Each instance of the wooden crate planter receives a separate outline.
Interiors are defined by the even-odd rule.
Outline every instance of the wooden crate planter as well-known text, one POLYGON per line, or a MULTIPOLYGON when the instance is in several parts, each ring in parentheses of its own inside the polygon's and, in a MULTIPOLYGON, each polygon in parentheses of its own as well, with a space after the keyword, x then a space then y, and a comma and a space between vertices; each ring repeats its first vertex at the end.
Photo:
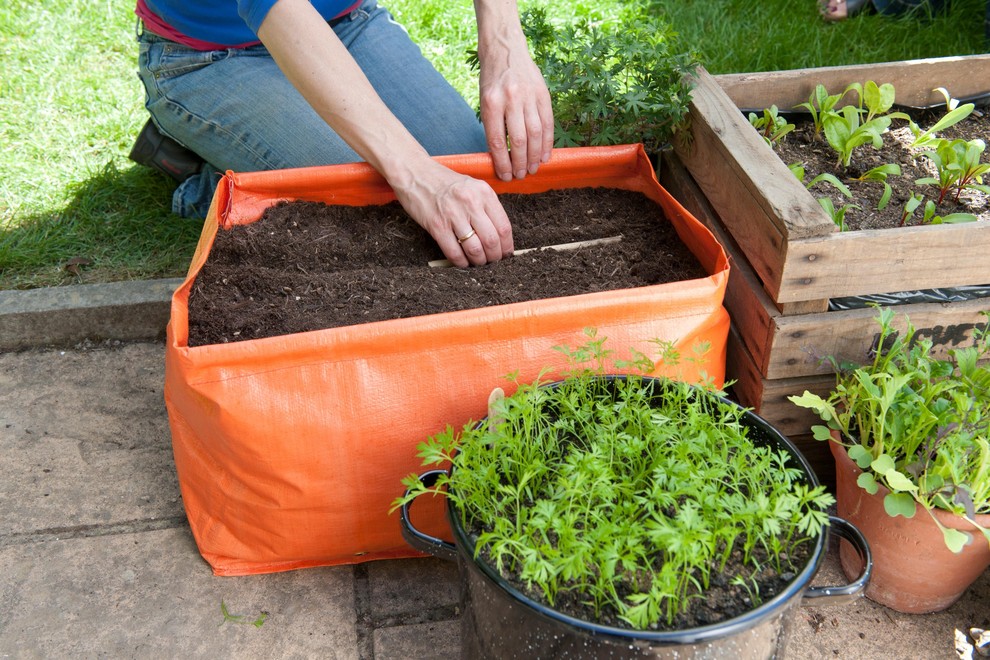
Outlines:
MULTIPOLYGON (((732 267, 725 303, 733 322, 728 348, 727 377, 735 380, 734 395, 798 442, 827 481, 834 469, 827 447, 806 435, 815 418, 786 399, 807 389, 824 394, 835 382, 830 367, 819 359, 826 355, 863 362, 878 330, 872 309, 827 311, 830 298, 990 283, 990 224, 946 225, 840 233, 812 196, 750 126, 741 109, 790 108, 806 100, 819 82, 833 92, 855 81, 893 82, 900 103, 921 107, 942 100, 932 89, 942 85, 959 99, 990 91, 990 54, 886 64, 719 76, 700 73, 691 111, 691 140, 664 154, 661 175, 662 184, 714 232, 729 255, 732 267)), ((981 311, 990 308, 990 298, 963 302, 901 305, 897 308, 943 350, 972 341, 972 329, 982 320, 981 311)))
POLYGON ((834 91, 852 82, 870 80, 895 83, 899 102, 922 106, 941 100, 933 88, 944 85, 958 99, 990 91, 990 55, 974 56, 873 65, 713 77, 701 71, 691 108, 691 143, 678 146, 677 153, 735 239, 774 302, 780 305, 815 302, 824 311, 822 301, 837 297, 985 283, 990 282, 990 223, 917 227, 840 233, 801 183, 761 140, 738 108, 763 108, 774 104, 784 110, 807 100, 817 82, 834 91))

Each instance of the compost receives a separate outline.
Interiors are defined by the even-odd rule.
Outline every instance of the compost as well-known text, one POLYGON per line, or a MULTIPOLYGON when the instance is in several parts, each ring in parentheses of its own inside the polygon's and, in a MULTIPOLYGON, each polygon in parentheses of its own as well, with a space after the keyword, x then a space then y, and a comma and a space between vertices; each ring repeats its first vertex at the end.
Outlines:
POLYGON ((704 277, 708 275, 654 202, 641 193, 605 188, 582 188, 531 194, 504 194, 499 197, 512 223, 515 249, 535 248, 622 235, 619 242, 567 251, 539 250, 482 266, 463 269, 430 267, 427 263, 444 257, 431 237, 408 216, 398 203, 358 207, 299 201, 282 202, 268 209, 258 221, 219 231, 203 267, 196 277, 189 298, 189 346, 200 346, 557 297, 646 286, 704 277))

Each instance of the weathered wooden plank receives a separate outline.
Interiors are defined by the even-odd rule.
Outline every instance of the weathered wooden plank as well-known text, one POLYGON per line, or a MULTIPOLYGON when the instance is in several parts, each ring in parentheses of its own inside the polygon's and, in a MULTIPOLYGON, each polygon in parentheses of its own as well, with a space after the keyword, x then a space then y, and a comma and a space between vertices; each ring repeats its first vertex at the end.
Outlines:
POLYGON ((889 82, 895 86, 897 103, 909 106, 922 107, 945 101, 933 88, 940 86, 945 87, 957 99, 990 92, 990 54, 916 60, 886 63, 790 70, 773 72, 718 75, 714 78, 738 108, 760 109, 775 105, 782 110, 789 109, 808 100, 816 84, 823 84, 830 93, 838 93, 850 83, 872 80, 880 84, 889 82))
POLYGON ((688 142, 675 141, 675 150, 743 250, 752 266, 773 295, 782 275, 787 242, 802 238, 822 236, 836 231, 834 224, 804 187, 764 142, 710 76, 702 70, 699 74, 691 105, 691 138, 688 142))
POLYGON ((817 422, 814 413, 793 404, 787 400, 788 396, 801 394, 806 390, 825 396, 835 384, 835 375, 819 375, 809 377, 769 380, 763 376, 744 347, 736 328, 731 329, 727 345, 726 377, 733 382, 732 395, 739 403, 752 409, 785 435, 805 433, 817 422))
POLYGON ((852 81, 876 80, 894 82, 900 102, 923 106, 941 99, 929 90, 943 84, 958 98, 990 91, 990 54, 870 65, 717 76, 700 73, 692 109, 694 143, 676 151, 740 247, 777 309, 788 315, 806 312, 830 298, 907 290, 990 283, 990 223, 837 233, 812 197, 773 154, 748 125, 736 106, 765 107, 773 103, 783 108, 805 100, 819 81, 839 88, 852 81))
POLYGON ((739 351, 741 347, 738 336, 731 332, 728 347, 730 358, 727 367, 727 375, 734 378, 743 378, 732 385, 731 397, 741 404, 752 409, 772 426, 791 440, 808 461, 821 483, 829 487, 834 485, 834 463, 826 442, 816 441, 810 432, 811 426, 821 422, 814 414, 787 401, 787 396, 802 394, 806 389, 825 397, 834 384, 834 377, 822 377, 769 381, 759 377, 755 370, 740 363, 746 359, 739 351))
POLYGON ((953 224, 842 232, 827 237, 794 240, 788 245, 786 264, 774 300, 779 303, 870 294, 990 283, 990 222, 953 224))
POLYGON ((752 365, 745 365, 747 357, 743 351, 738 334, 733 331, 730 335, 728 345, 727 376, 737 381, 731 388, 731 397, 740 404, 750 408, 777 430, 790 439, 809 462, 820 482, 830 487, 834 484, 834 464, 827 443, 815 440, 809 431, 811 426, 820 422, 814 414, 787 401, 786 397, 793 394, 802 394, 806 389, 825 397, 834 383, 834 378, 824 377, 770 381, 763 379, 752 365))
MULTIPOLYGON (((865 363, 869 358, 868 353, 875 344, 879 331, 874 308, 867 308, 788 317, 778 316, 773 319, 772 340, 766 369, 762 373, 767 378, 773 380, 833 373, 831 364, 820 359, 829 355, 841 362, 865 363)), ((892 308, 895 313, 893 325, 898 331, 905 331, 907 318, 914 325, 919 336, 930 338, 933 342, 936 356, 945 357, 950 349, 973 344, 973 330, 987 323, 983 311, 990 311, 990 298, 948 303, 922 303, 896 306, 892 308)))
POLYGON ((772 302, 732 238, 727 232, 721 220, 679 158, 674 153, 666 152, 662 157, 659 178, 661 184, 689 211, 710 230, 729 256, 730 272, 724 304, 733 322, 740 330, 740 335, 748 351, 754 356, 762 372, 767 365, 774 326, 771 317, 775 309, 772 302))
POLYGON ((752 408, 756 413, 760 414, 765 380, 760 369, 756 364, 744 345, 738 328, 732 323, 727 340, 726 367, 726 381, 731 383, 731 396, 742 405, 752 408))
POLYGON ((818 300, 813 300, 793 302, 778 304, 774 303, 783 315, 789 316, 824 312, 828 310, 829 303, 829 299, 820 299, 818 300))
MULTIPOLYGON (((821 358, 832 355, 841 361, 862 361, 877 332, 874 310, 870 308, 844 311, 827 311, 790 315, 781 313, 770 298, 693 179, 675 154, 664 154, 660 175, 662 184, 697 218, 710 229, 725 249, 731 262, 730 278, 724 303, 731 317, 737 340, 745 349, 752 372, 741 387, 755 388, 749 396, 749 405, 762 403, 762 387, 754 384, 759 379, 775 380, 831 374, 831 366, 821 358)), ((981 312, 990 309, 990 299, 969 301, 896 306, 895 327, 903 331, 905 314, 922 334, 932 338, 940 356, 945 356, 947 349, 972 341, 972 329, 986 321, 981 312)))

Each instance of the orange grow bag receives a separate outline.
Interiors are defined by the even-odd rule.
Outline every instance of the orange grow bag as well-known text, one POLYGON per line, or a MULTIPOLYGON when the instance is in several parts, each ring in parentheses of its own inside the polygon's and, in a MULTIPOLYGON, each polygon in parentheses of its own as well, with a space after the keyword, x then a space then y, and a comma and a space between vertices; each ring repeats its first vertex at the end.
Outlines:
MULTIPOLYGON (((402 540, 397 515, 388 514, 392 501, 404 491, 400 479, 420 469, 416 445, 433 433, 485 416, 488 394, 516 370, 523 381, 533 380, 542 368, 560 362, 552 346, 584 344, 583 328, 594 327, 621 356, 632 345, 653 356, 651 339, 673 340, 686 356, 701 341, 712 345, 703 372, 722 383, 729 321, 722 304, 728 275, 728 258, 711 234, 659 185, 641 145, 557 150, 536 175, 507 183, 496 180, 488 154, 438 158, 452 169, 489 182, 497 193, 535 193, 553 189, 600 186, 641 191, 660 205, 657 222, 670 221, 710 275, 701 279, 380 322, 218 345, 188 348, 188 297, 195 277, 206 260, 218 230, 257 220, 266 208, 282 200, 300 199, 350 205, 384 204, 395 199, 384 180, 366 163, 246 174, 226 173, 216 195, 186 279, 173 295, 166 351, 165 396, 183 502, 199 550, 217 575, 242 575, 419 555, 402 540)), ((441 499, 432 510, 423 501, 416 526, 440 534, 445 528, 441 499)), ((694 382, 701 378, 698 365, 684 364, 674 375, 694 382)))

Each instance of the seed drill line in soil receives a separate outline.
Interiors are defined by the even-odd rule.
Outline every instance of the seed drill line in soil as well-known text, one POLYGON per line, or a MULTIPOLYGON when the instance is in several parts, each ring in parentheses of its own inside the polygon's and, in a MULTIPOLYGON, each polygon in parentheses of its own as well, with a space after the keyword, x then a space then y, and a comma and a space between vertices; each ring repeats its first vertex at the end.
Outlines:
MULTIPOLYGON (((548 246, 524 249, 515 251, 513 256, 519 256, 531 252, 543 250, 566 251, 573 250, 581 248, 614 243, 621 241, 623 237, 621 234, 617 236, 588 240, 548 246)), ((430 268, 443 268, 452 267, 453 265, 448 259, 440 259, 427 262, 430 268)))

